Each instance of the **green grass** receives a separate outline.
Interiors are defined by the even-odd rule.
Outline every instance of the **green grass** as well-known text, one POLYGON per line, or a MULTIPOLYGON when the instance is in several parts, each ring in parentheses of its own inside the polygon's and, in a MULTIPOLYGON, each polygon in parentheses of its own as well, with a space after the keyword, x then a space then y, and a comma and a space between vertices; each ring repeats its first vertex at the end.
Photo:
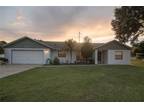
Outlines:
POLYGON ((78 66, 65 66, 47 67, 43 67, 37 68, 18 74, 13 75, 5 78, 0 79, 0 101, 77 101, 131 101, 144 101, 144 62, 138 61, 133 61, 133 65, 132 66, 128 65, 100 65, 78 66))
POLYGON ((132 62, 132 65, 143 67, 144 67, 144 61, 140 60, 141 59, 138 59, 130 61, 132 62))

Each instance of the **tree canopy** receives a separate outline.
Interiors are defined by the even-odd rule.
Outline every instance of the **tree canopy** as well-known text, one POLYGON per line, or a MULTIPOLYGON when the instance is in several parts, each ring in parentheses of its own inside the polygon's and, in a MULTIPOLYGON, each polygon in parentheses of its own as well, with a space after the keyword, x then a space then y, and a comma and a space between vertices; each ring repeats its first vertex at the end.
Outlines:
POLYGON ((131 44, 135 43, 138 39, 139 37, 144 35, 144 7, 140 6, 125 6, 117 8, 116 7, 114 14, 114 18, 111 23, 113 28, 112 28, 115 32, 116 37, 115 38, 119 40, 122 43, 131 42, 131 44))
POLYGON ((84 36, 84 42, 81 48, 81 52, 82 56, 86 59, 86 62, 88 58, 91 57, 92 57, 93 50, 93 46, 91 42, 91 39, 90 38, 86 36, 85 38, 84 36))
POLYGON ((76 41, 72 39, 68 39, 70 40, 65 41, 65 50, 70 52, 70 63, 72 63, 72 51, 75 50, 76 41))
POLYGON ((144 53, 144 41, 139 42, 141 43, 137 43, 133 45, 133 49, 135 53, 144 53))

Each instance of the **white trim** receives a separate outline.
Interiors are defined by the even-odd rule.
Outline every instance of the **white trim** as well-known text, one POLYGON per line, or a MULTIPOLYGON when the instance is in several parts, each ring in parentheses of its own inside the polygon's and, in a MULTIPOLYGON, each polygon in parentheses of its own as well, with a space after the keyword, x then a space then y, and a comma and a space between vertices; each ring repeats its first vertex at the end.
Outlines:
POLYGON ((14 50, 18 51, 16 50, 30 51, 43 51, 44 55, 43 53, 44 59, 43 60, 43 64, 45 64, 47 59, 50 58, 51 60, 51 49, 47 48, 43 49, 44 48, 5 48, 5 57, 9 60, 9 64, 12 64, 12 51, 14 50))
POLYGON ((95 64, 98 64, 98 50, 95 50, 95 64))

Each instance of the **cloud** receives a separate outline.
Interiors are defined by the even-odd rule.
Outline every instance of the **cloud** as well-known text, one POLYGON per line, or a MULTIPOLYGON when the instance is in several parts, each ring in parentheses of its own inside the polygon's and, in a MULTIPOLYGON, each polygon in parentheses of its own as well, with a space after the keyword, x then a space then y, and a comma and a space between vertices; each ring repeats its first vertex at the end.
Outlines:
MULTIPOLYGON (((110 15, 111 17, 111 13, 108 17, 108 13, 110 13, 112 9, 112 8, 100 7, 35 7, 31 10, 30 15, 31 13, 31 19, 33 22, 35 30, 47 32, 48 31, 58 31, 56 30, 63 32, 63 29, 61 29, 65 26, 71 26, 71 24, 76 23, 80 24, 82 22, 86 22, 90 20, 95 20, 95 21, 99 19, 105 18, 109 18, 110 15), (99 11, 102 10, 103 8, 103 11, 99 11), (41 28, 43 29, 40 29, 41 28)), ((89 26, 88 24, 87 26, 89 26)))
POLYGON ((13 26, 26 26, 25 17, 21 16, 23 15, 18 14, 16 17, 16 20, 10 24, 13 26))
POLYGON ((25 16, 22 11, 23 10, 18 10, 16 14, 15 19, 12 21, 11 21, 9 25, 10 25, 9 28, 17 30, 23 30, 23 31, 31 27, 31 21, 27 18, 25 16))
MULTIPOLYGON (((14 32, 10 35, 12 35, 12 37, 18 37, 26 35, 36 38, 38 38, 50 40, 61 40, 61 41, 69 38, 73 38, 77 39, 78 31, 82 32, 83 36, 87 35, 93 38, 108 36, 113 35, 113 31, 112 33, 111 28, 110 22, 112 17, 114 7, 75 7, 77 6, 69 7, 64 6, 60 7, 56 6, 50 7, 45 6, 41 7, 6 7, 4 8, 0 7, 0 14, 4 13, 4 15, 2 19, 4 21, 0 21, 0 28, 6 29, 6 33, 14 32)), ((4 35, 9 37, 11 36, 9 35, 4 35)))
POLYGON ((31 17, 32 22, 33 20, 34 30, 36 30, 37 31, 50 33, 51 32, 64 32, 62 28, 62 27, 71 23, 73 23, 76 18, 77 14, 79 14, 82 10, 83 12, 84 8, 76 7, 40 7, 36 7, 32 9, 31 14, 32 12, 31 17), (40 29, 41 28, 43 29, 40 29))
POLYGON ((112 15, 112 13, 113 7, 72 7, 40 7, 38 8, 33 8, 32 13, 32 19, 34 26, 34 31, 45 32, 43 33, 47 34, 46 36, 51 38, 54 37, 56 38, 61 37, 62 34, 64 38, 61 39, 76 38, 77 33, 80 31, 87 35, 96 35, 95 37, 97 36, 108 35, 112 34, 110 22, 112 15), (89 33, 93 31, 93 33, 89 33), (109 34, 106 34, 107 33, 109 34))
POLYGON ((8 42, 13 40, 17 37, 19 36, 14 32, 8 29, 0 28, 0 41, 3 41, 4 40, 8 42))

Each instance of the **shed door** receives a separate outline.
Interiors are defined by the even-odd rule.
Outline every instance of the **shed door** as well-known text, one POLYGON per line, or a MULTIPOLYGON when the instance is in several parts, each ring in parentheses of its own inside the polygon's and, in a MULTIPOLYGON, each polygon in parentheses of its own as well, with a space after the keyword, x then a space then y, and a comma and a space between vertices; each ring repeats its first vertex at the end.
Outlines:
POLYGON ((33 51, 29 50, 30 51, 19 50, 15 50, 17 51, 12 51, 12 64, 43 64, 44 56, 42 49, 41 51, 39 50, 35 51, 37 50, 33 51))

